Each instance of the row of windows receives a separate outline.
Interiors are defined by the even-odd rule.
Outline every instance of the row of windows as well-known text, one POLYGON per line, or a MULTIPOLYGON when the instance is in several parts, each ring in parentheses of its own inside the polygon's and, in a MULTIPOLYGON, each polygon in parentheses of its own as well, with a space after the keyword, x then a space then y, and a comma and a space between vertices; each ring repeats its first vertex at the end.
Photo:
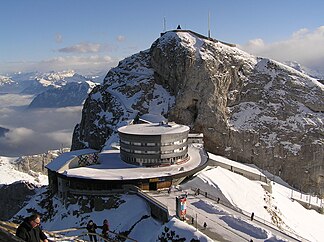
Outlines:
POLYGON ((183 159, 187 156, 180 156, 178 157, 174 157, 166 159, 161 159, 163 160, 157 159, 139 158, 129 157, 125 157, 127 162, 133 163, 137 163, 141 165, 144 164, 155 164, 168 163, 172 164, 176 162, 178 160, 183 159))
POLYGON ((179 153, 186 149, 188 147, 182 147, 174 150, 158 151, 150 151, 144 150, 146 151, 137 150, 133 150, 122 147, 121 146, 121 150, 122 150, 129 153, 142 154, 164 154, 179 153))
POLYGON ((146 143, 136 142, 131 142, 127 140, 120 139, 120 143, 123 143, 128 145, 141 146, 164 146, 177 145, 185 143, 187 140, 185 137, 184 139, 173 142, 164 143, 160 144, 162 143, 154 143, 150 142, 146 143))

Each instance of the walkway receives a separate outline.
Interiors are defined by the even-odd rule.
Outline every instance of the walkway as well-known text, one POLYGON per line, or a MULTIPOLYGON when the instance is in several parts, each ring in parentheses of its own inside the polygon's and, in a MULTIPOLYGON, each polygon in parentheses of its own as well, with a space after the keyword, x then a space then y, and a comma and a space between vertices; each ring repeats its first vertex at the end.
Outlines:
MULTIPOLYGON (((187 222, 191 224, 191 218, 194 217, 194 226, 200 230, 200 231, 216 241, 250 241, 250 240, 263 242, 268 236, 265 231, 270 232, 278 239, 284 239, 288 241, 300 241, 285 234, 258 221, 250 221, 250 217, 244 215, 234 210, 227 207, 222 204, 218 204, 214 201, 201 195, 194 196, 193 191, 187 190, 189 192, 187 200, 187 222), (203 229, 203 223, 207 222, 207 229, 203 229)), ((176 201, 176 197, 184 194, 185 191, 179 191, 175 189, 169 195, 167 191, 153 192, 147 193, 167 206, 171 217, 176 215, 175 207, 176 201)))

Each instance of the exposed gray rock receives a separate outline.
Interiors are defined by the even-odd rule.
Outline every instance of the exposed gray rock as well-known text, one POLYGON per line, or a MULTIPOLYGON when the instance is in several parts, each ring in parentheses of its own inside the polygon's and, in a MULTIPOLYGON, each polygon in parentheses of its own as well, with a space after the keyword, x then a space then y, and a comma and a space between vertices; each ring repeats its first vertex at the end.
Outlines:
POLYGON ((102 86, 95 88, 88 97, 83 109, 81 122, 76 126, 73 137, 72 150, 86 147, 101 149, 116 133, 117 128, 125 124, 137 115, 152 112, 163 115, 170 120, 190 126, 193 132, 204 132, 206 150, 243 162, 254 163, 260 167, 280 176, 291 184, 305 191, 320 192, 324 187, 323 155, 324 133, 324 85, 308 76, 280 63, 268 59, 255 57, 229 45, 185 31, 173 31, 164 34, 152 44, 150 50, 139 53, 120 62, 118 66, 109 71, 102 86))
POLYGON ((33 175, 33 172, 40 172, 47 175, 47 171, 44 167, 55 158, 59 156, 61 153, 70 151, 68 150, 70 149, 64 148, 60 150, 49 150, 48 152, 41 154, 27 156, 23 156, 19 157, 16 161, 11 164, 14 165, 17 170, 33 175))
POLYGON ((35 194, 35 185, 32 184, 24 181, 20 181, 9 185, 4 185, 0 187, 0 208, 1 206, 0 213, 0 220, 7 220, 9 219, 17 213, 23 207, 24 203, 28 202, 28 201, 30 197, 31 196, 35 194))

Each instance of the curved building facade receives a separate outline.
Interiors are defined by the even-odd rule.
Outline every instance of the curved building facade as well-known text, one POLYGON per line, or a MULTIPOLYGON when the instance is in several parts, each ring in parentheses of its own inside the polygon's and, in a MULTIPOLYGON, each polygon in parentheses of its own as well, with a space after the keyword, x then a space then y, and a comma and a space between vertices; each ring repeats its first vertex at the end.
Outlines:
POLYGON ((171 165, 177 163, 186 161, 188 158, 188 140, 189 128, 188 126, 171 123, 167 124, 161 123, 159 124, 137 124, 125 126, 118 129, 120 140, 120 155, 122 160, 127 163, 143 166, 158 166, 171 165))

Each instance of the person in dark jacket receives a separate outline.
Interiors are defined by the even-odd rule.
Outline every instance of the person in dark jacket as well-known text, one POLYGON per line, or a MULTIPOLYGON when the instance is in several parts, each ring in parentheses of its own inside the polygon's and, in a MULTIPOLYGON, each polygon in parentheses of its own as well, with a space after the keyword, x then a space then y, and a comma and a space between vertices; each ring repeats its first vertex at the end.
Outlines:
POLYGON ((250 219, 251 217, 251 221, 253 221, 254 217, 254 212, 252 212, 250 219))
POLYGON ((47 237, 43 232, 41 228, 40 227, 40 215, 38 214, 34 214, 30 216, 24 219, 24 220, 19 226, 16 231, 16 236, 27 242, 38 242, 42 241, 44 242, 48 242, 47 237))
POLYGON ((103 221, 102 232, 103 237, 107 239, 108 237, 109 227, 108 220, 106 219, 103 221))
MULTIPOLYGON (((94 220, 90 220, 87 225, 86 229, 87 229, 89 233, 96 233, 97 225, 92 221, 94 220)), ((90 241, 93 242, 91 241, 97 242, 97 238, 96 235, 93 235, 89 234, 90 241)))

